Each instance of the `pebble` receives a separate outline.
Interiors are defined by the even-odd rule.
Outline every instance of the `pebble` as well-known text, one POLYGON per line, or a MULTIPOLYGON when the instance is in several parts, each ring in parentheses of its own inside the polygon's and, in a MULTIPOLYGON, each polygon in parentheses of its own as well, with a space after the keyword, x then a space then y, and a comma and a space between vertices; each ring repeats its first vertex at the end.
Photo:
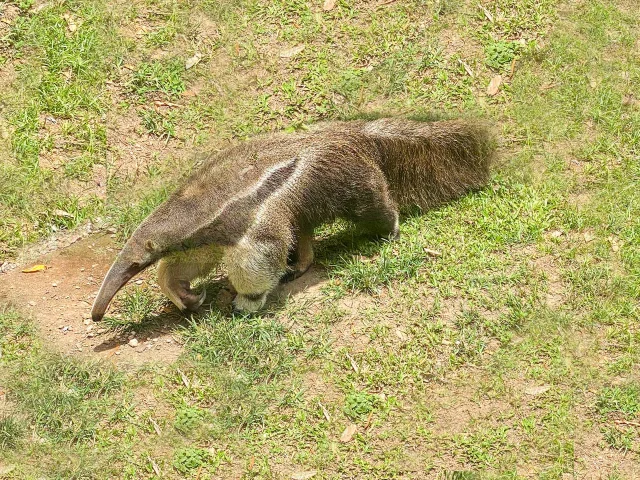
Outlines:
POLYGON ((86 319, 83 321, 84 325, 90 325, 92 324, 92 320, 90 319, 86 319))
POLYGON ((57 287, 59 285, 55 282, 53 283, 52 284, 53 287, 57 287))
POLYGON ((136 347, 138 344, 139 343, 137 339, 133 338, 129 340, 128 345, 132 347, 136 347))

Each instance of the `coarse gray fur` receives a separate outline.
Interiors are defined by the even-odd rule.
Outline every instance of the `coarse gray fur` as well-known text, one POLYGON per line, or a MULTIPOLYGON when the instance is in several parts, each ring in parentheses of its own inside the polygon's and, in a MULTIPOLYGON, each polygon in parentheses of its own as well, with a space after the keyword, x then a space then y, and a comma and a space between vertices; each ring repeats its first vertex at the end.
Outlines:
POLYGON ((125 245, 106 277, 94 303, 92 318, 97 321, 102 318, 112 298, 129 279, 148 266, 158 261, 159 284, 168 297, 182 310, 192 310, 200 306, 205 296, 191 291, 190 282, 195 278, 204 275, 221 263, 226 265, 229 279, 239 294, 233 302, 238 310, 252 311, 262 307, 268 294, 285 274, 301 275, 313 261, 312 236, 315 227, 340 217, 361 224, 373 234, 393 238, 398 236, 398 209, 414 205, 426 209, 450 200, 487 183, 493 150, 493 140, 487 128, 473 121, 420 122, 396 118, 384 118, 372 121, 331 122, 317 125, 305 132, 291 134, 279 133, 255 138, 214 155, 165 202, 144 220, 125 245))

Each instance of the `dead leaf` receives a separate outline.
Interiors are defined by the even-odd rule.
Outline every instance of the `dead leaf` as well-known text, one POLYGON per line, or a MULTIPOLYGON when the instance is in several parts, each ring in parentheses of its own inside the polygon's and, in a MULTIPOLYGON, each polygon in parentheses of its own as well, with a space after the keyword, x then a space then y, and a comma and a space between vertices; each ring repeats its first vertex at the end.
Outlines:
POLYGON ((346 354, 346 355, 353 369, 356 373, 359 373, 359 368, 357 364, 353 358, 347 353, 346 354))
POLYGON ((169 107, 176 108, 181 107, 183 106, 175 103, 164 101, 159 100, 155 100, 153 104, 157 107, 169 107))
POLYGON ((185 90, 182 94, 183 97, 190 98, 197 96, 197 93, 192 90, 185 90))
POLYGON ((47 8, 51 7, 53 5, 49 2, 45 2, 33 8, 32 12, 35 14, 40 12, 47 8))
POLYGON ((310 470, 308 471, 298 472, 291 475, 291 479, 294 480, 306 480, 310 479, 316 475, 318 474, 317 470, 310 470))
POLYGON ((396 329, 395 332, 396 336, 403 342, 405 342, 408 340, 408 336, 400 329, 396 329))
POLYGON ((53 211, 53 215, 58 217, 73 218, 75 217, 71 214, 63 210, 58 209, 53 211))
POLYGON ((502 76, 500 75, 495 75, 491 80, 487 88, 487 94, 490 96, 496 96, 499 91, 500 87, 502 83, 502 76))
POLYGON ((613 252, 618 252, 620 248, 620 243, 615 237, 611 236, 609 236, 608 239, 611 245, 611 248, 613 252))
POLYGON ((305 48, 305 44, 303 44, 281 51, 279 55, 281 59, 282 58, 290 58, 295 56, 302 52, 305 48))
POLYGON ((34 273, 46 270, 48 268, 46 265, 42 264, 38 264, 22 270, 22 273, 34 273))
POLYGON ((335 6, 336 4, 336 0, 325 0, 322 8, 323 8, 324 11, 328 11, 332 10, 335 6))
POLYGON ((190 387, 190 382, 187 376, 179 369, 177 369, 177 371, 181 377, 182 380, 185 386, 188 388, 190 387))
POLYGON ((554 230, 556 231, 552 231, 550 235, 553 238, 557 238, 563 235, 563 232, 559 230, 554 230))
POLYGON ((487 19, 492 23, 494 22, 494 18, 492 14, 483 6, 480 4, 478 4, 478 5, 483 12, 487 19))
POLYGON ((202 57, 200 53, 195 53, 194 56, 193 56, 186 60, 185 67, 186 71, 190 69, 196 65, 201 61, 202 57))
POLYGON ((135 36, 140 37, 145 35, 152 30, 148 27, 144 25, 142 25, 136 30, 135 35, 135 36))
POLYGON ((462 65, 466 72, 470 77, 474 77, 474 73, 468 64, 463 61, 462 59, 458 59, 459 63, 462 65))
POLYGON ((152 425, 154 429, 154 430, 158 436, 161 435, 162 432, 159 426, 156 421, 152 418, 150 416, 149 420, 152 425))
POLYGON ((323 415, 328 422, 332 421, 329 413, 322 403, 318 402, 318 404, 320 407, 322 411, 323 415))
POLYGON ((161 476, 161 472, 156 462, 147 454, 148 461, 151 463, 154 473, 159 477, 161 476))
POLYGON ((423 250, 428 256, 437 257, 441 256, 441 252, 437 251, 438 250, 433 250, 425 247, 423 250))
POLYGON ((540 386, 530 387, 526 389, 525 388, 525 393, 532 396, 537 396, 542 394, 548 391, 551 387, 552 386, 547 385, 544 385, 540 386))
POLYGON ((357 426, 355 424, 351 424, 347 426, 343 432, 340 437, 340 441, 343 443, 347 443, 351 441, 353 437, 357 430, 357 426))
POLYGON ((583 235, 584 240, 588 243, 594 240, 595 239, 595 235, 590 232, 584 232, 583 235))
POLYGON ((77 24, 73 17, 70 13, 64 13, 63 17, 67 24, 68 30, 72 33, 76 31, 77 29, 77 24))

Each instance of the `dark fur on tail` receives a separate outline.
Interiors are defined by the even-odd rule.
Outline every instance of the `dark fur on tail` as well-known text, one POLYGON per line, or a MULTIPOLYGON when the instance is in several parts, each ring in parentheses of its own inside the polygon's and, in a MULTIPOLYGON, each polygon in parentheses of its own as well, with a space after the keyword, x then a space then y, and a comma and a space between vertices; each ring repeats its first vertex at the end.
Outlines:
POLYGON ((391 195, 400 208, 415 205, 425 209, 459 197, 469 191, 483 187, 488 181, 491 163, 495 148, 495 142, 488 128, 478 122, 462 121, 417 122, 398 119, 383 119, 363 124, 363 132, 372 139, 379 151, 378 162, 389 184, 391 195))

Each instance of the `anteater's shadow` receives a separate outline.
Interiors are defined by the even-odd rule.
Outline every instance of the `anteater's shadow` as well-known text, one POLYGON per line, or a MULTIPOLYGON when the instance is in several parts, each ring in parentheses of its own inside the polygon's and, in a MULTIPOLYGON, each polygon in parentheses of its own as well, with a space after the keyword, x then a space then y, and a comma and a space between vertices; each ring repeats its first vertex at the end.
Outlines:
MULTIPOLYGON (((309 270, 299 277, 293 280, 281 283, 269 296, 265 310, 257 315, 264 315, 275 314, 281 310, 289 297, 296 296, 328 281, 333 274, 356 255, 368 257, 376 256, 388 240, 376 238, 354 225, 342 222, 325 229, 318 234, 314 243, 315 260, 309 270)), ((207 289, 207 297, 204 304, 204 311, 217 311, 225 315, 233 315, 233 299, 236 293, 226 276, 207 280, 200 285, 207 289)))

